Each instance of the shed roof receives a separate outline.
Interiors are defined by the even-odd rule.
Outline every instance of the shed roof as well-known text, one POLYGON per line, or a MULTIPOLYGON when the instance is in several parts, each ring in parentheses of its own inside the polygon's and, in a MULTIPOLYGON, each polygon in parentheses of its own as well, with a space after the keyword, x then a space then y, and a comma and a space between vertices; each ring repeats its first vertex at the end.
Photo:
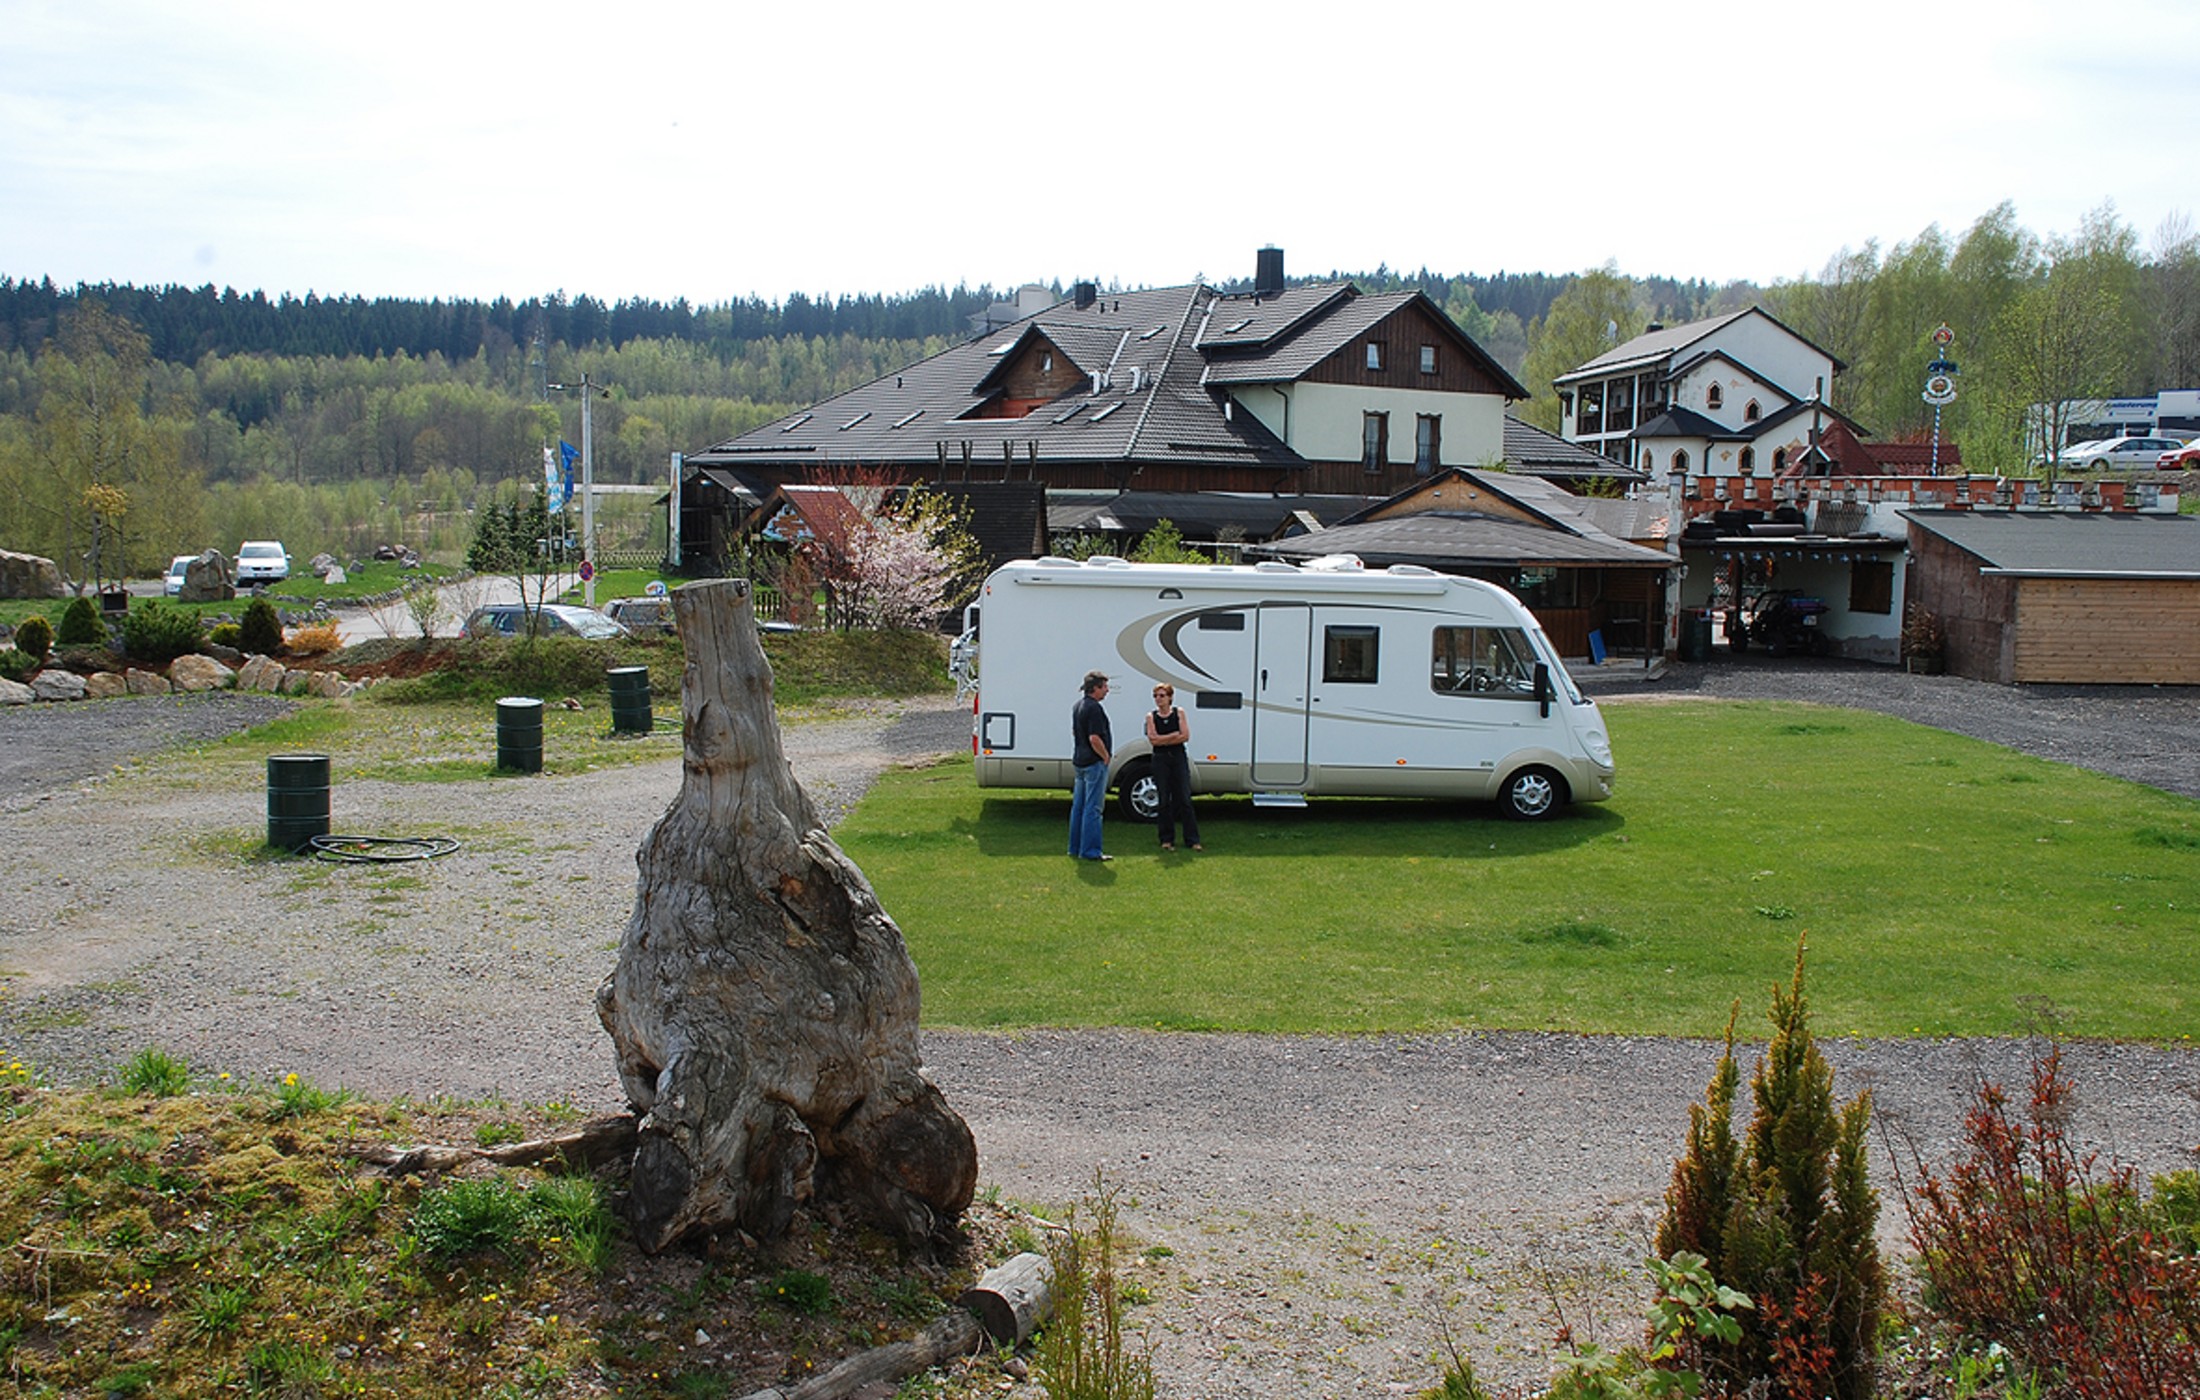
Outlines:
POLYGON ((2200 518, 2156 513, 2055 511, 1914 509, 1900 512, 1912 527, 1945 540, 1981 560, 1987 572, 2019 576, 2200 578, 2200 518))

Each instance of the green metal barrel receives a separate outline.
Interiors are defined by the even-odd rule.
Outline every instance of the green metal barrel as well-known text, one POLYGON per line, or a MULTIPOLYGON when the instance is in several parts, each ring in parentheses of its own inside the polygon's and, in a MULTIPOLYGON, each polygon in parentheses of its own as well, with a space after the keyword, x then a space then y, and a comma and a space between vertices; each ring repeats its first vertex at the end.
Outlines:
POLYGON ((523 772, 540 772, 542 767, 544 702, 536 698, 507 697, 497 700, 497 768, 523 772))
POLYGON ((653 728, 653 721, 648 669, 642 666, 611 667, 607 672, 612 718, 612 729, 616 733, 649 734, 653 728))
POLYGON ((296 853, 306 847, 312 838, 330 833, 330 757, 324 754, 270 755, 267 761, 267 845, 296 853))

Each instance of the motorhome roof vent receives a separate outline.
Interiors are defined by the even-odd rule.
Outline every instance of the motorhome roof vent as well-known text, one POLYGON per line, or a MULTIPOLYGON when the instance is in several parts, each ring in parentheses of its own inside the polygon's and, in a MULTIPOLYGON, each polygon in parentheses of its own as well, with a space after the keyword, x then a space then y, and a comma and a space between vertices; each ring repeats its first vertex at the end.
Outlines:
POLYGON ((1426 566, 1414 564, 1394 564, 1388 567, 1387 572, 1395 576, 1429 577, 1436 576, 1437 571, 1426 566))
POLYGON ((1272 573, 1289 572, 1298 572, 1297 567, 1287 562, 1276 560, 1262 560, 1252 566, 1256 571, 1272 573))
POLYGON ((1337 572, 1362 571, 1365 563, 1357 556, 1349 553, 1340 553, 1316 557, 1303 565, 1307 570, 1337 572))
POLYGON ((1084 561, 1087 567, 1128 567, 1128 561, 1118 556, 1104 555, 1091 555, 1084 561))
POLYGON ((1039 566, 1052 566, 1075 567, 1078 561, 1063 556, 1045 555, 1034 561, 1039 566))

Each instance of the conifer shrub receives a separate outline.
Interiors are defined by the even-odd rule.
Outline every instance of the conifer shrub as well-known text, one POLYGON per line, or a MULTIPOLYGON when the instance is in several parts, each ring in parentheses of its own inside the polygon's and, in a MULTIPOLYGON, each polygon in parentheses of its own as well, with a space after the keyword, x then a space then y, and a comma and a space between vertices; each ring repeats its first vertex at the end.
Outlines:
POLYGON ((16 626, 14 637, 14 647, 43 663, 50 653, 54 640, 53 628, 43 616, 32 615, 16 626))
POLYGON ((273 604, 264 598, 255 598, 245 609, 241 620, 238 646, 248 653, 273 656, 283 651, 283 631, 279 615, 273 604))
POLYGON ((239 647, 241 641, 242 631, 240 624, 233 622, 222 622, 213 625, 208 631, 207 640, 210 644, 233 648, 239 647))
POLYGON ((1738 1390, 1761 1381, 1781 1400, 1868 1400, 1872 1393, 1873 1349, 1884 1292, 1884 1272, 1875 1241, 1878 1196, 1869 1184, 1866 1135, 1872 1102, 1868 1091, 1836 1110, 1832 1071, 1811 1037, 1803 989, 1804 947, 1799 944, 1791 985, 1773 990, 1772 1038, 1751 1082, 1753 1112, 1747 1133, 1738 1140, 1730 1128, 1738 1076, 1733 1055, 1735 1018, 1730 1017, 1725 1047, 1702 1104, 1692 1106, 1684 1153, 1676 1163, 1656 1237, 1657 1254, 1670 1261, 1684 1254, 1702 1255, 1717 1278, 1744 1293, 1755 1304, 1734 1339, 1705 1340, 1701 1351, 1705 1374, 1738 1390))
POLYGON ((104 645, 109 639, 108 632, 90 598, 79 595, 64 610, 55 640, 62 645, 104 645))
POLYGON ((0 677, 18 683, 25 682, 40 669, 40 660, 15 646, 0 648, 0 677))
POLYGON ((124 614, 120 624, 125 652, 133 658, 154 664, 160 664, 197 651, 204 638, 198 614, 187 610, 163 606, 159 601, 151 601, 124 614))

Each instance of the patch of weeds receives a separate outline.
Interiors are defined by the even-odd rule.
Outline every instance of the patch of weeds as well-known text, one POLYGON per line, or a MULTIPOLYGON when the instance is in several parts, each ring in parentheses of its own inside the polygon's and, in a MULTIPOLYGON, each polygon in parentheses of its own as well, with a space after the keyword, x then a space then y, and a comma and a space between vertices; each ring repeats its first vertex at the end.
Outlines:
POLYGON ((874 1287, 874 1296, 892 1315, 909 1321, 924 1322, 939 1314, 944 1309, 941 1300, 918 1281, 911 1279, 893 1279, 879 1281, 874 1287))
POLYGON ((1779 726, 1774 732, 1784 735, 1793 736, 1812 736, 1845 734, 1849 732, 1849 726, 1840 724, 1809 722, 1798 722, 1779 726))
POLYGON ((100 1378, 96 1384, 101 1393, 110 1400, 147 1393, 158 1378, 160 1368, 153 1362, 138 1362, 127 1365, 100 1378))
POLYGON ((91 1018, 89 1012, 81 1008, 63 1008, 50 1011, 30 1011, 16 1017, 15 1024, 20 1031, 26 1034, 35 1034, 51 1030, 75 1028, 89 1024, 91 1018))
POLYGON ((1780 904, 1754 906, 1754 912, 1761 917, 1777 921, 1785 921, 1797 917, 1797 913, 1793 908, 1780 904))
POLYGON ((123 1088, 132 1093, 159 1098, 177 1097, 188 1090, 190 1075, 187 1063, 156 1048, 143 1049, 123 1067, 120 1078, 123 1088))
POLYGON ((532 1222, 524 1192, 502 1179, 449 1181, 423 1193, 414 1213, 413 1234, 428 1255, 444 1262, 462 1255, 490 1250, 515 1258, 532 1222))
POLYGON ((329 1112, 351 1101, 351 1092, 344 1090, 327 1091, 318 1088, 292 1071, 275 1087, 269 1113, 271 1118, 278 1121, 329 1112))
POLYGON ((819 1316, 833 1311, 837 1305, 830 1280, 821 1275, 798 1269, 781 1270, 774 1278, 758 1283, 759 1300, 809 1316, 819 1316))
POLYGON ((474 1131, 474 1139, 477 1146, 487 1148, 524 1140, 525 1132, 519 1124, 508 1121, 501 1120, 482 1123, 474 1131))
POLYGON ((210 1338, 233 1332, 249 1308, 251 1297, 250 1288, 240 1285, 207 1284, 201 1287, 198 1297, 191 1304, 189 1310, 189 1330, 194 1337, 210 1338))
POLYGON ((246 1363, 249 1382, 252 1392, 279 1395, 307 1395, 320 1393, 320 1388, 335 1379, 335 1368, 332 1360, 297 1342, 286 1340, 272 1340, 255 1345, 247 1355, 246 1363))
POLYGON ((1089 1206, 1090 1227, 1079 1229, 1075 1208, 1068 1212, 1065 1229, 1050 1237, 1048 1254, 1053 1268, 1056 1305, 1054 1317, 1039 1338, 1037 1371, 1051 1400, 1152 1400, 1155 1393, 1150 1346, 1136 1346, 1124 1335, 1122 1290, 1117 1269, 1120 1242, 1117 1227, 1118 1192, 1097 1172, 1089 1206))
POLYGON ((596 1181, 589 1177, 555 1177, 537 1184, 529 1193, 529 1206, 538 1216, 545 1234, 544 1243, 590 1274, 600 1273, 610 1254, 617 1224, 596 1181))
POLYGON ((731 1394, 731 1379, 720 1373, 704 1371, 685 1371, 674 1377, 671 1383, 672 1393, 683 1400, 718 1400, 731 1394))

